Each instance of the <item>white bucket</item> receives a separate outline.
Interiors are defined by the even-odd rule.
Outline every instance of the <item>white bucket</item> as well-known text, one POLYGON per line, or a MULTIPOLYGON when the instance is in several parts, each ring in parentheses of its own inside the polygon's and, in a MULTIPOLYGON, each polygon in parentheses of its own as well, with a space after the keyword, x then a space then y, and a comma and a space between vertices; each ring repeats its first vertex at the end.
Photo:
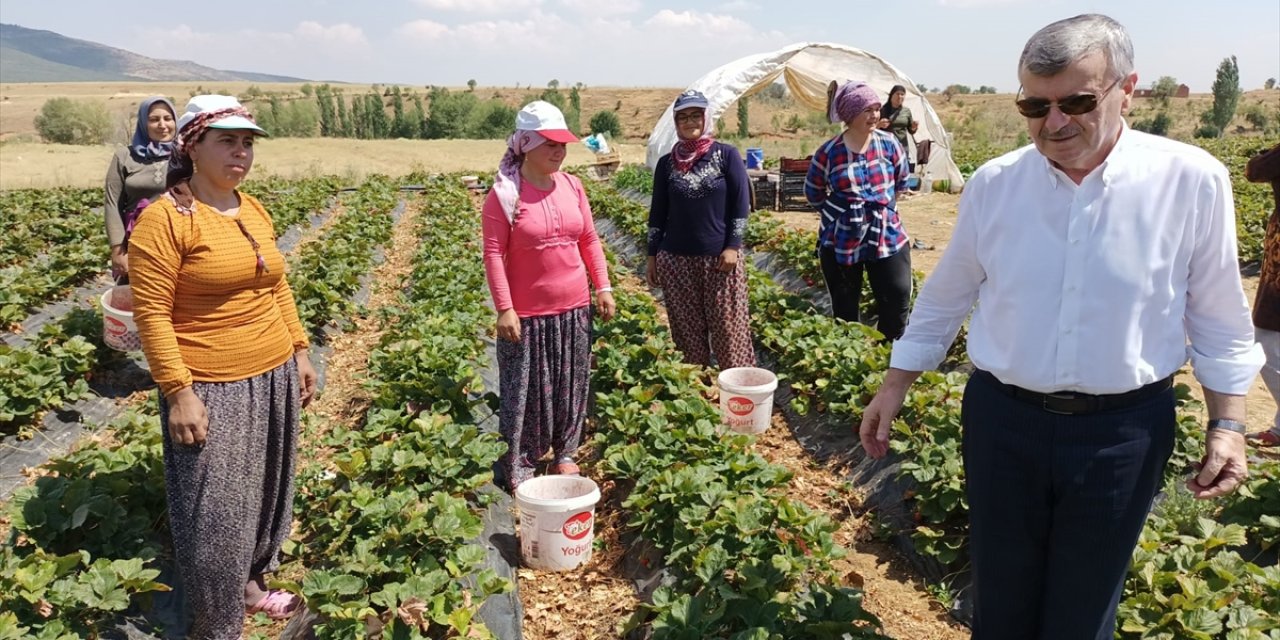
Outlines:
POLYGON ((600 492, 595 482, 586 477, 563 475, 548 475, 530 479, 519 484, 514 495, 519 508, 521 551, 524 564, 533 569, 557 571, 571 570, 587 562, 591 558, 594 536, 594 509, 600 498, 600 492))
POLYGON ((770 425, 774 392, 779 384, 776 375, 768 370, 754 367, 740 367, 723 370, 718 377, 718 382, 722 415, 722 423, 737 432, 751 434, 763 433, 770 425))
POLYGON ((103 340, 106 345, 118 351, 133 351, 141 348, 141 343, 133 317, 131 289, 129 285, 117 285, 104 292, 100 299, 103 312, 103 321, 104 325, 103 340))

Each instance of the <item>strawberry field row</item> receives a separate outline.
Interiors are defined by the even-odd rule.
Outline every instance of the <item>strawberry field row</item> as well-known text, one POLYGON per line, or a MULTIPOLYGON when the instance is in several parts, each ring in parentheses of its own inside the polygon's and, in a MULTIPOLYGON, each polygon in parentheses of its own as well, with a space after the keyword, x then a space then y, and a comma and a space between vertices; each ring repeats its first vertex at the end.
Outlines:
POLYGON ((484 306, 484 276, 479 260, 479 221, 465 192, 441 180, 429 184, 417 230, 420 247, 410 282, 394 305, 383 311, 384 336, 370 356, 367 388, 374 400, 363 424, 353 429, 336 428, 323 443, 339 451, 329 462, 318 461, 301 471, 297 503, 299 556, 310 572, 298 583, 285 586, 305 596, 308 608, 321 615, 314 632, 318 638, 354 638, 375 631, 394 638, 492 637, 475 615, 487 596, 508 591, 512 585, 483 566, 487 550, 472 542, 482 531, 481 511, 493 497, 480 489, 492 482, 491 466, 506 448, 494 435, 479 431, 472 412, 482 402, 476 366, 485 351, 476 329, 491 316, 484 306))

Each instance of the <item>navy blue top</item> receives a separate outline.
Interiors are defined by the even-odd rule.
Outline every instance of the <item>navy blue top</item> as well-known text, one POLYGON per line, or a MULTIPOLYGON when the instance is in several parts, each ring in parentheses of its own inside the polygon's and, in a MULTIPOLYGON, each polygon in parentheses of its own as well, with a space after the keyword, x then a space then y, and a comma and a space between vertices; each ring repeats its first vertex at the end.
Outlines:
POLYGON ((725 248, 741 248, 750 208, 749 181, 744 163, 737 149, 729 144, 715 142, 687 173, 675 172, 670 154, 665 155, 659 160, 654 172, 654 184, 648 226, 648 256, 655 256, 660 251, 681 255, 719 256, 725 248))

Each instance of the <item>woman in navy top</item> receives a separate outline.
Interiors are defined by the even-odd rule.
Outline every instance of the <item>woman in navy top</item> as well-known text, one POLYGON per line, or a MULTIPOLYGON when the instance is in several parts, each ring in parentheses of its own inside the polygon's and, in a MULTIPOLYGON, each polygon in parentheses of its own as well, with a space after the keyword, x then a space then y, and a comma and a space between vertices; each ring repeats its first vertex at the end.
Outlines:
POLYGON ((736 147, 713 140, 707 116, 708 101, 699 91, 687 90, 676 99, 673 112, 679 138, 671 153, 662 157, 655 168, 653 197, 649 216, 647 277, 651 285, 663 288, 672 334, 687 363, 710 366, 713 353, 720 368, 755 366, 755 356, 750 332, 745 268, 741 260, 741 248, 750 206, 749 185, 744 163, 736 147))

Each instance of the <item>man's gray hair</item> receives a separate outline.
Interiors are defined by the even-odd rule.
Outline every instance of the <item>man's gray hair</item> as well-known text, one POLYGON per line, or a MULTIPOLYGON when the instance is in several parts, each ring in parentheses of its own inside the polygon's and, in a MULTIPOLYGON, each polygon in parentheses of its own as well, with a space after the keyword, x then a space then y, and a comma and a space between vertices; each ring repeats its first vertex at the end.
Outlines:
POLYGON ((1025 70, 1036 76, 1044 77, 1053 76, 1087 55, 1100 51, 1105 53, 1110 71, 1116 77, 1124 77, 1133 72, 1133 45, 1126 29, 1112 18, 1099 14, 1084 14, 1049 24, 1034 34, 1025 45, 1019 61, 1019 73, 1025 70))

